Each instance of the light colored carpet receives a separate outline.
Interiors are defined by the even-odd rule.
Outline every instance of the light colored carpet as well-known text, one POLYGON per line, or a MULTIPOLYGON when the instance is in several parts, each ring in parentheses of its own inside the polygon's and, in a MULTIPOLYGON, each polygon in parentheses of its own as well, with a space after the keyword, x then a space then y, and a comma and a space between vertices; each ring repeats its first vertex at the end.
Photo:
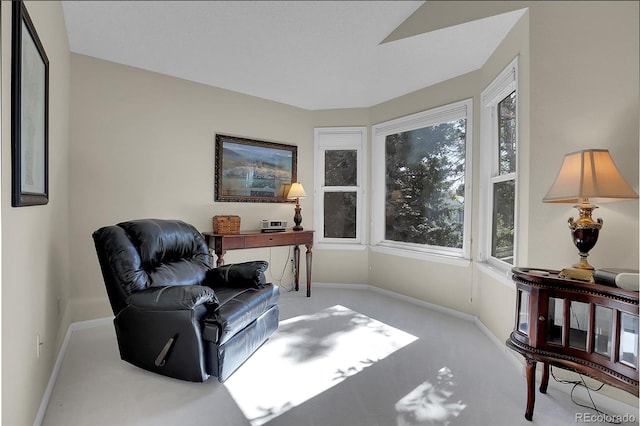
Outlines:
MULTIPOLYGON (((141 370, 120 360, 112 324, 76 331, 72 335, 43 421, 43 425, 140 425, 313 426, 524 425, 576 425, 576 413, 595 413, 571 402, 570 395, 551 386, 547 395, 537 394, 533 423, 523 419, 526 400, 525 379, 506 349, 495 344, 471 322, 365 289, 342 289, 315 287, 311 298, 306 298, 303 292, 283 292, 281 300, 281 324, 279 330, 223 385, 212 379, 205 383, 192 383, 171 379, 141 370)), ((629 407, 636 419, 638 411, 629 407)))
POLYGON ((294 408, 378 362, 397 350, 416 340, 416 337, 340 305, 336 305, 313 314, 298 316, 281 322, 279 329, 270 341, 225 382, 225 386, 252 426, 260 426, 294 408), (255 377, 261 376, 265 367, 287 372, 278 376, 278 380, 256 382, 255 377))

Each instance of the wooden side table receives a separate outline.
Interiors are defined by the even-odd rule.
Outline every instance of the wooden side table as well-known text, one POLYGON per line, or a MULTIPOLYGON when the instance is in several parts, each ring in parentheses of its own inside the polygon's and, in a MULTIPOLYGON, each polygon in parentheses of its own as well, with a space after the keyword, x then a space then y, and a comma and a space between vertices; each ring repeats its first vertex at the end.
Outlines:
POLYGON ((580 373, 638 396, 639 376, 638 368, 639 302, 638 292, 560 277, 559 271, 527 268, 512 268, 513 277, 517 290, 515 325, 506 345, 526 358, 527 396, 525 419, 532 420, 535 400, 535 371, 537 362, 543 362, 543 372, 540 387, 540 393, 546 393, 549 377, 549 365, 580 373))
POLYGON ((294 246, 295 278, 295 290, 299 291, 299 278, 300 250, 299 245, 304 245, 306 248, 306 268, 307 290, 307 297, 311 297, 311 274, 312 264, 313 230, 305 230, 299 231, 287 230, 283 232, 263 233, 259 231, 247 231, 236 234, 217 234, 210 232, 202 232, 209 248, 217 257, 215 266, 220 266, 224 264, 224 256, 227 250, 274 247, 281 246, 294 246))

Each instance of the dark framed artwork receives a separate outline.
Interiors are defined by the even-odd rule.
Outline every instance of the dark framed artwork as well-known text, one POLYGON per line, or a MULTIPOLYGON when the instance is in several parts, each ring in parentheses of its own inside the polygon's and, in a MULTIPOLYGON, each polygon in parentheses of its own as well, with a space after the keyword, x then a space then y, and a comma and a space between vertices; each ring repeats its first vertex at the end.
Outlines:
POLYGON ((215 201, 232 202, 293 202, 287 199, 288 189, 297 178, 297 146, 217 134, 215 138, 215 201))
POLYGON ((22 1, 14 1, 12 12, 12 102, 11 106, 12 142, 12 206, 16 207, 47 204, 49 199, 48 153, 49 97, 49 62, 35 28, 22 1))

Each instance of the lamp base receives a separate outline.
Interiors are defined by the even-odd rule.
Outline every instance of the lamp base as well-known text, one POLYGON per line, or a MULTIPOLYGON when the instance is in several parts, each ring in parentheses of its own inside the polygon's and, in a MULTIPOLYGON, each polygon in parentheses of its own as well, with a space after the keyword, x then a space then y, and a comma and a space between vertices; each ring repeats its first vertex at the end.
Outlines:
POLYGON ((301 208, 298 202, 296 204, 294 217, 294 221, 295 225, 292 229, 294 230, 292 231, 302 231, 303 227, 301 226, 302 218, 301 212, 301 208))
POLYGON ((593 282, 593 275, 594 267, 588 263, 587 259, 589 252, 596 244, 603 221, 599 217, 596 222, 592 218, 592 212, 598 206, 588 203, 588 200, 584 200, 581 204, 574 206, 579 209, 580 218, 576 220, 572 217, 568 219, 569 226, 574 244, 579 251, 580 261, 569 268, 563 269, 560 275, 570 278, 586 280, 593 282))
POLYGON ((567 278, 589 282, 594 283, 593 274, 593 269, 585 269, 574 267, 570 267, 572 268, 567 268, 563 269, 559 274, 559 278, 567 278))

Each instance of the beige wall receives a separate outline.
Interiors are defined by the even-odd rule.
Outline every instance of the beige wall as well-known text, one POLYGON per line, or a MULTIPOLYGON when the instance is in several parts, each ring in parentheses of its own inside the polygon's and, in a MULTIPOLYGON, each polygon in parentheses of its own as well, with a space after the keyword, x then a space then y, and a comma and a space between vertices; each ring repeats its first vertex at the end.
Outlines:
MULTIPOLYGON (((265 204, 213 202, 214 170, 214 135, 220 133, 298 145, 298 177, 307 189, 307 198, 301 200, 303 224, 306 228, 313 228, 313 127, 368 124, 367 110, 347 110, 315 113, 273 102, 72 53, 71 128, 70 186, 71 256, 78 261, 71 272, 73 322, 111 315, 90 235, 99 227, 125 220, 147 217, 180 218, 193 224, 202 231, 212 230, 211 217, 217 214, 236 214, 240 216, 242 230, 257 229, 259 220, 266 218, 282 218, 292 221, 294 207, 289 204, 265 204)), ((366 283, 367 279, 368 253, 364 251, 350 252, 346 255, 315 248, 313 260, 314 282, 366 283)), ((287 287, 293 284, 289 248, 229 251, 224 259, 230 262, 261 258, 270 261, 269 278, 287 287)), ((304 260, 301 264, 302 278, 306 271, 304 260)))
POLYGON ((27 7, 50 62, 49 184, 50 200, 47 205, 15 208, 11 207, 11 38, 11 2, 2 2, 2 201, 2 425, 32 424, 69 322, 69 317, 65 314, 70 293, 69 282, 68 188, 69 122, 68 111, 69 71, 69 49, 61 5, 57 2, 26 2, 27 7), (44 343, 40 359, 36 355, 36 335, 40 335, 44 343))
MULTIPOLYGON (((639 2, 535 2, 532 6, 530 40, 531 51, 530 72, 531 76, 530 169, 530 194, 531 215, 529 223, 529 264, 560 268, 576 263, 578 257, 567 230, 566 218, 576 215, 576 209, 569 205, 540 204, 553 181, 565 153, 588 148, 608 148, 620 171, 638 192, 639 126, 639 32, 639 2)), ((604 204, 593 214, 605 220, 598 243, 591 253, 588 261, 596 267, 638 267, 639 249, 638 201, 604 204)))
MULTIPOLYGON (((70 189, 71 255, 75 262, 71 273, 74 322, 111 314, 96 258, 91 233, 100 227, 126 220, 149 217, 178 218, 193 224, 202 231, 212 231, 212 215, 235 214, 241 216, 241 229, 257 229, 260 220, 266 218, 284 218, 292 221, 293 204, 214 203, 214 138, 216 133, 228 134, 289 144, 298 146, 298 177, 309 189, 310 196, 301 201, 304 226, 313 223, 313 131, 310 112, 273 102, 80 55, 72 54, 70 189)), ((229 262, 259 257, 270 261, 272 278, 278 280, 283 268, 288 267, 286 247, 260 250, 229 252, 225 258, 229 262)))

